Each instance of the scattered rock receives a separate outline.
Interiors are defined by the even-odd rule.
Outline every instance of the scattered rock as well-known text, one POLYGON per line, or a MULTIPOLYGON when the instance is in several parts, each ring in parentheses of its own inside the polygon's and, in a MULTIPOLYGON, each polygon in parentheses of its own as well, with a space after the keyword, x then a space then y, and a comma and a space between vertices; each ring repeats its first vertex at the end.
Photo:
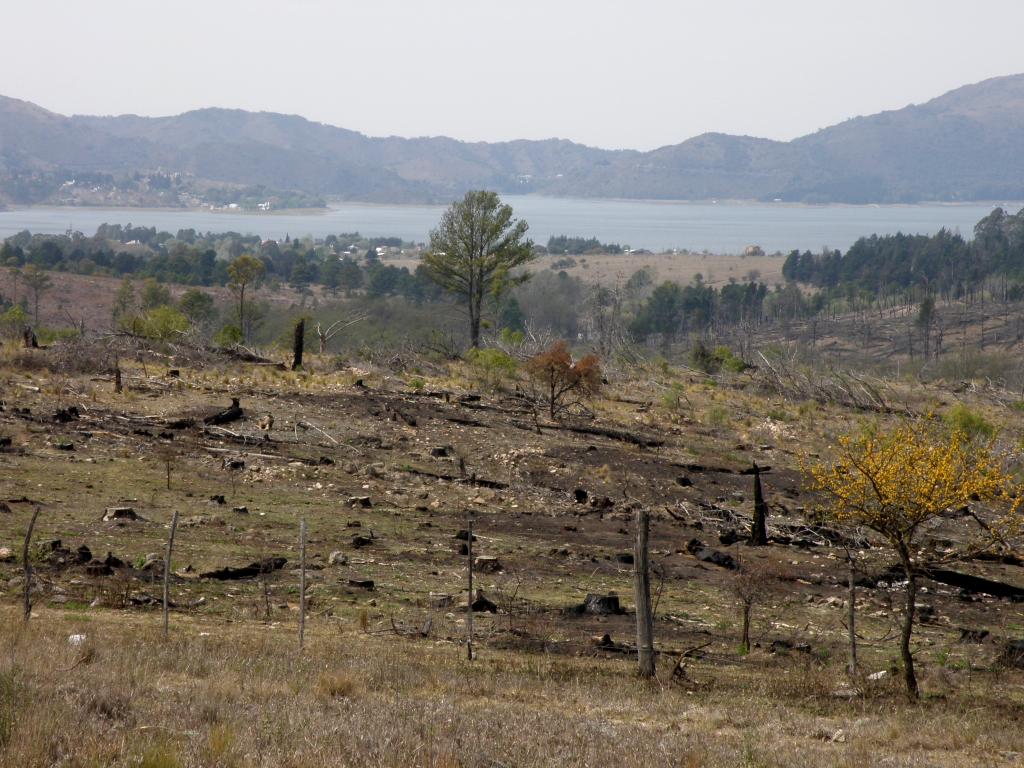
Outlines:
POLYGON ((108 507, 102 518, 103 522, 120 521, 139 521, 143 519, 130 507, 108 507))
POLYGON ((342 566, 347 565, 348 561, 347 555, 341 551, 332 551, 328 559, 328 564, 332 566, 342 566))
POLYGON ((148 553, 139 570, 145 572, 157 572, 162 574, 164 567, 163 557, 158 553, 148 553))
POLYGON ((110 568, 117 569, 127 567, 125 562, 108 551, 106 556, 103 561, 104 564, 110 568))
POLYGON ((73 405, 66 408, 58 409, 52 418, 54 422, 61 423, 68 423, 72 421, 77 421, 80 417, 80 412, 76 406, 73 405))
POLYGON ((710 563, 714 565, 732 570, 738 569, 738 566, 733 557, 723 552, 707 547, 698 539, 694 538, 689 541, 686 546, 686 550, 700 561, 710 563))
POLYGON ((103 561, 99 560, 93 560, 85 565, 86 573, 91 576, 107 576, 112 575, 113 571, 111 567, 103 561))
POLYGON ((471 606, 474 612, 486 612, 496 614, 497 612, 497 605, 484 596, 482 590, 477 590, 476 597, 471 606))
POLYGON ((877 682, 884 680, 888 675, 888 670, 882 670, 871 674, 867 676, 868 681, 877 682))
POLYGON ((794 643, 788 640, 782 639, 772 640, 769 650, 773 653, 786 653, 792 650, 804 653, 811 653, 811 646, 806 643, 794 643))
POLYGON ((740 538, 735 529, 730 528, 720 532, 719 537, 720 543, 725 546, 731 546, 741 539, 740 538))
POLYGON ((620 615, 625 613, 620 604, 618 594, 611 592, 606 595, 588 593, 582 603, 569 609, 568 613, 574 613, 578 615, 586 614, 593 615, 620 615))
POLYGON ((451 594, 443 593, 430 592, 429 595, 430 604, 432 608, 443 608, 450 607, 454 602, 454 598, 451 594))
POLYGON ((475 559, 474 567, 478 571, 484 573, 494 573, 501 572, 504 568, 496 556, 480 556, 475 559))
POLYGON ((12 550, 8 547, 0 547, 0 561, 5 563, 14 562, 16 558, 12 550))
POLYGON ((1024 640, 1010 640, 1005 643, 999 658, 999 662, 1005 666, 1017 668, 1024 668, 1024 640))
POLYGON ((738 566, 732 556, 717 550, 706 548, 699 552, 696 556, 698 560, 731 570, 737 570, 738 566))
POLYGON ((990 632, 984 629, 980 630, 964 628, 961 628, 958 642, 962 644, 971 643, 981 643, 989 636, 990 632))

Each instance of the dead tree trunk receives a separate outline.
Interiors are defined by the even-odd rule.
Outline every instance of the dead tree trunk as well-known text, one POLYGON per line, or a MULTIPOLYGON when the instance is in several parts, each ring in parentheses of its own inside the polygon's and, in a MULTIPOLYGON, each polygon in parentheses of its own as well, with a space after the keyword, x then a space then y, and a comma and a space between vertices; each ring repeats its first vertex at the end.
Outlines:
POLYGON ((901 628, 900 649, 907 695, 910 699, 915 700, 919 698, 919 690, 915 672, 913 656, 910 644, 916 607, 916 597, 917 587, 916 574, 910 559, 909 553, 905 547, 901 547, 899 552, 904 571, 907 578, 905 611, 901 628))
POLYGON ((174 539, 179 516, 178 511, 174 511, 172 518, 169 536, 166 549, 164 567, 162 604, 163 602, 163 635, 165 640, 168 640, 169 628, 169 619, 168 615, 169 599, 169 581, 171 569, 171 561, 174 539))
POLYGON ((653 642, 653 618, 650 593, 649 550, 649 513, 645 508, 636 511, 635 519, 636 527, 636 538, 634 556, 634 587, 636 610, 636 623, 638 662, 638 675, 643 678, 652 678, 655 674, 655 664, 653 642))
POLYGON ((24 587, 23 605, 24 613, 24 621, 28 623, 31 613, 31 601, 30 597, 32 572, 30 554, 30 544, 36 522, 41 508, 36 505, 24 540, 23 553, 24 587))
POLYGON ((754 510, 751 534, 751 544, 757 546, 768 545, 768 540, 766 524, 768 508, 764 500, 761 479, 761 468, 754 462, 753 466, 754 486, 754 510))
POLYGON ((473 581, 473 514, 469 513, 467 523, 468 583, 467 606, 467 659, 473 661, 473 604, 474 600, 473 581))
POLYGON ((294 330, 293 343, 293 358, 292 369, 293 371, 301 369, 302 365, 304 348, 305 319, 300 319, 296 325, 294 330))
POLYGON ((300 652, 304 646, 305 615, 306 613, 306 538, 307 534, 306 519, 300 520, 300 596, 299 629, 298 639, 300 652))

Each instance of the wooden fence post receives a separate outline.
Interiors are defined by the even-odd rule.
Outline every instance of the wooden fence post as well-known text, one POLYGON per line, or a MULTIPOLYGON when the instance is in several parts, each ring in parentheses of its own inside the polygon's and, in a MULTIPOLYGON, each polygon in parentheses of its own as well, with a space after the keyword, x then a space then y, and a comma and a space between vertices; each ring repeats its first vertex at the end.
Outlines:
POLYGON ((635 516, 636 528, 636 536, 634 556, 634 586, 636 610, 636 625, 638 660, 639 664, 638 673, 641 678, 650 678, 655 676, 655 665, 653 641, 653 617, 650 593, 649 552, 649 512, 645 509, 638 509, 635 516))
POLYGON ((31 578, 32 574, 30 556, 30 544, 36 522, 40 511, 40 507, 36 505, 24 540, 23 553, 24 585, 24 620, 27 625, 30 618, 31 612, 30 589, 31 591, 31 578))
POLYGON ((468 575, 467 616, 467 659, 473 661, 473 604, 474 600, 473 587, 473 515, 471 510, 468 515, 467 529, 468 575))
POLYGON ((171 569, 171 560, 176 529, 179 517, 179 511, 174 511, 172 518, 169 535, 166 548, 163 578, 163 593, 162 597, 163 611, 163 635, 165 640, 168 640, 169 630, 169 580, 171 569))
POLYGON ((300 520, 300 603, 299 626, 299 646, 300 652, 304 646, 305 615, 306 613, 306 540, 307 534, 306 519, 300 520))
POLYGON ((855 627, 856 613, 855 561, 851 551, 847 549, 848 569, 848 630, 849 652, 849 675, 855 678, 858 672, 857 653, 857 640, 855 627))

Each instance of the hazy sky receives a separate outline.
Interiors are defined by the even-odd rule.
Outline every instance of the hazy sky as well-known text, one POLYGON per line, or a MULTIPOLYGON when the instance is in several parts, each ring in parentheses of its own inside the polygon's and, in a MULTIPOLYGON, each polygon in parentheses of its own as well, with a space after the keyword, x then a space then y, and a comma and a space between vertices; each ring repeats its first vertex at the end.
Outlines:
POLYGON ((209 105, 291 113, 375 135, 446 135, 468 140, 563 137, 602 147, 650 148, 678 142, 707 130, 788 139, 854 116, 921 102, 957 86, 998 75, 1024 72, 1024 0, 616 0, 359 0, 0 0, 0 94, 26 99, 61 113, 167 115, 209 105))

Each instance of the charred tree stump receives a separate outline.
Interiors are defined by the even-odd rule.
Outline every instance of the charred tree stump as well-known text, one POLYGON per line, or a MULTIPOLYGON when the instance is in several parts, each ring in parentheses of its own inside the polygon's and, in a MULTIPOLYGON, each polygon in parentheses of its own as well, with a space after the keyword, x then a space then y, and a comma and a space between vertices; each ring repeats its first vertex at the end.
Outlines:
POLYGON ((754 480, 754 510, 751 534, 751 544, 757 546, 763 546, 768 544, 767 525, 768 507, 764 500, 761 478, 761 474, 764 470, 754 462, 752 468, 752 472, 754 480))
POLYGON ((294 371, 301 369, 303 361, 305 326, 305 319, 300 319, 297 323, 294 329, 293 344, 293 360, 291 368, 294 371))

